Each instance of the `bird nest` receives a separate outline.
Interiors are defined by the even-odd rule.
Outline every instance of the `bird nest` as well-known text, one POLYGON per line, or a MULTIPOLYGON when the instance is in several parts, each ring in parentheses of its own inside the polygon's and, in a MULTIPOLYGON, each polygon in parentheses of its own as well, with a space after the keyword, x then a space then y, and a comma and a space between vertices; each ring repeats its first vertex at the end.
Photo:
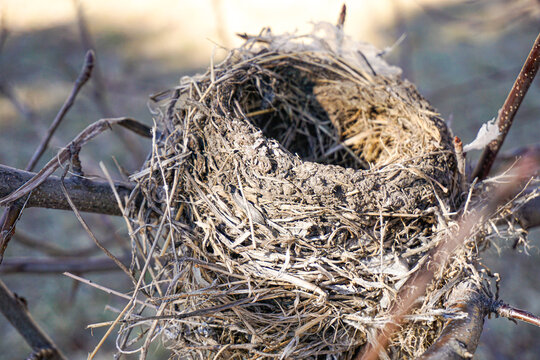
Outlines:
MULTIPOLYGON (((207 359, 217 355, 229 359, 351 359, 359 347, 373 340, 378 329, 391 318, 390 310, 400 288, 426 261, 429 253, 456 225, 450 214, 461 206, 460 176, 450 130, 413 86, 399 77, 399 69, 387 65, 373 46, 351 42, 338 28, 321 25, 309 36, 274 36, 268 31, 247 39, 243 46, 230 52, 222 64, 212 64, 206 74, 182 79, 179 87, 156 96, 156 128, 152 151, 143 169, 131 178, 138 183, 134 195, 143 195, 142 205, 128 204, 128 216, 133 236, 134 271, 145 274, 135 290, 149 298, 141 309, 136 303, 123 317, 131 321, 122 327, 118 341, 128 348, 144 338, 143 352, 158 335, 177 358, 207 359), (137 336, 130 330, 141 326, 137 336)), ((482 279, 473 265, 478 246, 464 246, 439 271, 414 310, 390 340, 387 355, 392 358, 417 357, 440 335, 445 319, 457 315, 446 307, 450 291, 465 279, 480 286, 482 279)))

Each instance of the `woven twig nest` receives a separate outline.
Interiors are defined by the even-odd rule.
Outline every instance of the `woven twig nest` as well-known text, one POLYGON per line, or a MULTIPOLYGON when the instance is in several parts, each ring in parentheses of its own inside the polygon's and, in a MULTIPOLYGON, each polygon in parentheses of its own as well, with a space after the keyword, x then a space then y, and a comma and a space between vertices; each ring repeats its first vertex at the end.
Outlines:
MULTIPOLYGON (((175 355, 206 359, 218 354, 227 359, 295 358, 350 359, 357 348, 373 339, 377 329, 389 319, 389 310, 398 290, 426 260, 428 252, 454 226, 448 215, 460 204, 459 177, 451 135, 445 124, 411 84, 400 79, 399 70, 386 64, 371 46, 352 43, 339 29, 324 25, 325 37, 314 34, 305 37, 272 36, 268 31, 247 40, 244 46, 231 52, 223 63, 211 67, 205 75, 182 79, 180 86, 161 95, 156 119, 158 127, 151 156, 143 170, 131 178, 138 183, 136 193, 144 195, 143 205, 130 209, 134 253, 153 262, 140 288, 163 318, 140 321, 147 344, 159 334, 175 355)), ((439 334, 446 318, 456 315, 445 304, 453 287, 465 279, 479 285, 481 280, 473 265, 476 247, 461 249, 439 273, 416 309, 390 341, 389 356, 393 358, 416 357, 425 350, 439 334)), ((132 326, 124 326, 118 339, 124 342, 132 326)), ((136 305, 124 317, 131 319, 141 314, 136 305)), ((144 264, 133 263, 139 271, 144 264)))

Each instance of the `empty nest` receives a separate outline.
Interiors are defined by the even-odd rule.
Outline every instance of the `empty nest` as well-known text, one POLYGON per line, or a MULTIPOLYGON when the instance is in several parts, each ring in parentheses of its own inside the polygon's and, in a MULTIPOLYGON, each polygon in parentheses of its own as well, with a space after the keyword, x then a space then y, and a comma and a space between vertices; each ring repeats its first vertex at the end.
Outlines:
MULTIPOLYGON (((373 46, 351 42, 338 28, 320 23, 309 36, 273 36, 268 29, 255 37, 246 36, 246 43, 202 75, 183 78, 178 87, 154 97, 157 123, 151 154, 143 169, 131 178, 138 183, 135 194, 145 197, 141 206, 128 205, 128 217, 133 236, 134 271, 145 274, 136 290, 149 298, 145 305, 134 304, 123 318, 138 321, 123 325, 117 342, 122 351, 146 350, 158 335, 176 358, 207 359, 217 355, 227 359, 351 359, 357 349, 374 338, 378 328, 390 318, 389 311, 399 289, 426 260, 428 252, 456 225, 452 215, 462 204, 460 181, 450 130, 412 85, 399 77, 399 70, 386 64, 373 46), (141 328, 135 337, 133 327, 141 328), (141 257, 152 261, 138 262, 141 257)), ((451 289, 466 279, 480 287, 482 280, 474 265, 479 244, 462 248, 437 275, 416 308, 393 337, 386 356, 393 358, 417 357, 437 338, 446 319, 458 315, 445 307, 451 289)))

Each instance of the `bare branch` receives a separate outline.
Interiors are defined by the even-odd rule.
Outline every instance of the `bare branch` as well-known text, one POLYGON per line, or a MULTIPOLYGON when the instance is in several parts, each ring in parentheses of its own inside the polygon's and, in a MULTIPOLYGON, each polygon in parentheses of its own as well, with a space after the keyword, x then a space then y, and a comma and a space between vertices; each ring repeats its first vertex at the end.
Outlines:
MULTIPOLYGON (((73 201, 80 211, 97 213, 109 215, 121 215, 121 214, 112 190, 107 182, 76 178, 65 179, 66 187, 73 201)), ((62 193, 61 182, 61 178, 54 176, 50 176, 42 182, 34 189, 26 204, 27 207, 36 207, 65 210, 72 209, 62 193)), ((12 193, 35 177, 37 174, 16 169, 4 165, 0 165, 0 196, 4 197, 12 193)), ((133 185, 126 183, 115 183, 116 189, 121 197, 128 197, 133 188, 133 185)))
POLYGON ((492 307, 492 311, 498 315, 498 316, 505 317, 512 320, 518 320, 540 327, 540 317, 526 311, 515 308, 500 301, 495 303, 494 303, 492 307))
MULTIPOLYGON (((103 257, 99 258, 83 258, 78 257, 76 258, 12 258, 5 259, 0 267, 0 273, 4 274, 21 273, 53 274, 66 272, 81 273, 93 272, 116 271, 120 269, 115 262, 108 258, 103 257)), ((129 263, 131 256, 125 256, 119 258, 122 263, 129 263)))
POLYGON ((0 55, 9 35, 9 33, 8 29, 6 25, 5 15, 5 11, 2 11, 0 15, 0 55))
POLYGON ((499 128, 500 134, 497 138, 487 145, 482 154, 474 170, 472 177, 481 180, 485 179, 488 175, 499 151, 509 131, 515 116, 540 66, 540 33, 535 41, 533 46, 499 113, 497 123, 499 128))
MULTIPOLYGON (((45 151, 53 135, 69 110, 73 104, 78 93, 91 76, 92 71, 94 64, 94 55, 92 51, 87 51, 83 66, 74 84, 73 89, 48 129, 46 135, 35 151, 32 157, 24 170, 31 171, 45 151)), ((23 208, 19 205, 12 205, 6 209, 0 221, 1 225, 0 232, 0 264, 4 253, 11 238, 15 232, 16 224, 23 208)))
POLYGON ((39 145, 28 164, 25 170, 29 171, 33 170, 37 162, 42 156, 48 145, 50 140, 67 113, 74 103, 76 97, 81 89, 91 76, 95 60, 94 51, 90 50, 86 54, 83 66, 75 82, 71 92, 54 119, 49 128, 45 137, 39 145))
POLYGON ((18 331, 35 352, 44 350, 48 350, 49 355, 48 360, 64 360, 66 359, 50 338, 42 331, 29 314, 23 300, 10 291, 2 281, 0 281, 0 310, 3 314, 18 331))
MULTIPOLYGON (((101 71, 96 61, 94 68, 93 84, 94 82, 93 96, 95 101, 98 106, 103 117, 113 116, 113 113, 108 104, 106 93, 107 93, 106 86, 101 71)), ((80 0, 74 0, 74 4, 76 8, 77 21, 82 45, 85 51, 97 51, 87 23, 82 3, 80 0)))
POLYGON ((4 95, 12 104, 16 109, 22 116, 27 121, 33 125, 37 125, 38 121, 37 122, 37 117, 34 111, 21 101, 17 95, 13 90, 9 84, 5 82, 0 82, 0 94, 4 95))
MULTIPOLYGON (((4 206, 21 198, 33 191, 46 180, 61 166, 71 159, 72 155, 77 152, 81 147, 100 134, 109 129, 114 125, 119 125, 145 136, 151 136, 151 129, 135 120, 128 118, 116 118, 114 119, 102 119, 90 125, 85 129, 66 147, 60 150, 56 156, 52 159, 32 178, 19 188, 4 198, 0 199, 0 206, 4 206)), ((3 184, 9 186, 10 184, 3 184)), ((101 213, 101 211, 95 211, 101 213)))
MULTIPOLYGON (((27 247, 53 257, 69 257, 73 258, 78 257, 88 257, 100 250, 94 244, 80 248, 72 248, 66 249, 33 236, 24 232, 19 229, 14 236, 16 240, 17 244, 27 247)), ((108 245, 116 241, 116 237, 111 237, 102 242, 103 245, 108 245)))

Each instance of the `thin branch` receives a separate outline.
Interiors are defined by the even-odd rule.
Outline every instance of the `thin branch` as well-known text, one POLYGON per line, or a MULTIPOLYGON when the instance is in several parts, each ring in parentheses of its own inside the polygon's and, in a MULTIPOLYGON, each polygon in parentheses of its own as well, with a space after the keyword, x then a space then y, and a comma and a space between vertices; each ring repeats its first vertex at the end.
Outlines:
POLYGON ((1 11, 0 18, 0 55, 2 52, 5 44, 9 35, 9 31, 6 25, 5 15, 5 11, 1 11))
MULTIPOLYGON (((66 187, 74 203, 80 211, 104 214, 109 215, 121 215, 113 192, 108 183, 104 181, 100 181, 85 179, 75 177, 65 180, 66 187)), ((26 203, 26 207, 37 207, 64 210, 72 210, 68 202, 63 195, 61 187, 61 179, 56 176, 50 176, 33 189, 31 195, 26 203)), ((0 165, 0 197, 5 197, 17 190, 37 176, 37 174, 20 170, 3 165, 0 165)), ((128 197, 133 189, 133 185, 128 183, 115 183, 116 190, 123 197, 128 197)))
POLYGON ((49 360, 64 360, 66 359, 50 338, 44 333, 30 315, 23 300, 10 291, 2 281, 0 281, 0 310, 3 314, 24 338, 35 352, 39 352, 43 350, 49 350, 49 360))
MULTIPOLYGON (((81 257, 88 257, 100 250, 94 244, 85 247, 79 248, 64 249, 64 248, 37 238, 28 234, 18 230, 14 236, 16 240, 17 244, 24 246, 31 249, 53 257, 66 257, 70 258, 81 257)), ((111 237, 101 243, 104 245, 108 245, 116 241, 115 237, 111 237)))
POLYGON ((491 311, 497 315, 501 317, 505 317, 511 320, 518 320, 540 327, 540 317, 526 311, 515 308, 509 305, 502 302, 503 301, 498 301, 493 304, 491 311))
POLYGON ((499 128, 500 134, 497 138, 487 145, 482 154, 474 170, 472 177, 481 180, 485 179, 488 175, 499 151, 509 131, 515 116, 540 66, 540 33, 535 41, 533 46, 500 111, 499 112, 497 123, 499 128))
POLYGON ((94 67, 95 57, 93 50, 87 50, 83 66, 75 82, 71 92, 54 119, 49 128, 46 135, 36 150, 28 164, 25 170, 29 171, 33 170, 37 162, 41 157, 46 149, 53 135, 69 110, 73 105, 78 94, 81 89, 90 78, 94 67))
MULTIPOLYGON (((94 70, 93 83, 94 84, 93 95, 95 101, 98 106, 103 117, 113 116, 113 113, 108 104, 107 97, 107 90, 100 68, 96 61, 94 70)), ((74 0, 74 4, 76 8, 77 21, 82 45, 85 51, 95 51, 96 47, 89 30, 81 0, 74 0)))
MULTIPOLYGON (((116 263, 109 258, 104 257, 98 258, 82 258, 78 257, 76 258, 9 258, 4 260, 0 267, 0 273, 4 274, 23 273, 51 274, 67 272, 80 273, 114 271, 120 270, 116 263)), ((118 258, 123 263, 129 263, 131 256, 125 256, 118 258)))
POLYGON ((76 206, 72 200, 68 190, 65 184, 65 176, 67 173, 68 169, 67 167, 61 179, 61 185, 63 193, 75 215, 79 221, 82 226, 94 242, 98 248, 99 248, 123 271, 130 277, 134 284, 137 282, 133 275, 125 265, 114 255, 105 247, 103 246, 93 233, 86 222, 81 216, 79 211, 76 206))
MULTIPOLYGON (((110 107, 108 98, 108 87, 102 72, 99 59, 97 59, 94 68, 94 73, 92 79, 93 85, 93 90, 92 95, 95 103, 102 117, 111 117, 116 116, 114 111, 110 107)), ((93 51, 98 52, 98 50, 96 46, 89 27, 85 13, 83 4, 81 0, 73 0, 76 9, 77 23, 79 30, 81 42, 84 49, 87 50, 93 49, 93 51)), ((134 163, 138 163, 138 159, 144 159, 145 155, 146 155, 127 133, 119 132, 115 132, 115 134, 129 151, 132 156, 134 163)))
MULTIPOLYGON (((87 82, 91 75, 94 64, 94 55, 92 51, 87 51, 83 66, 74 84, 73 89, 48 129, 45 137, 38 146, 24 170, 32 171, 36 164, 43 154, 47 147, 53 135, 69 110, 75 101, 77 95, 82 87, 87 82)), ((3 255, 11 238, 15 232, 16 224, 22 211, 20 204, 13 204, 6 209, 0 221, 1 225, 0 232, 0 264, 2 261, 3 255)))
POLYGON ((12 104, 15 108, 22 116, 28 122, 33 125, 38 125, 37 117, 34 111, 21 101, 13 90, 10 85, 5 82, 0 82, 0 94, 4 95, 12 104))

